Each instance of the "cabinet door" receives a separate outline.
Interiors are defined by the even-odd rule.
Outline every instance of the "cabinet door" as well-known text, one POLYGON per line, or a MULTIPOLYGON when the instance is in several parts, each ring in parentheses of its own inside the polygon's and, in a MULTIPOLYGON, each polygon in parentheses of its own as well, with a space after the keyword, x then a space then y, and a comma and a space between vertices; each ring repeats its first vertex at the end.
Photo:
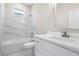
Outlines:
POLYGON ((73 56, 78 55, 78 54, 68 49, 66 49, 58 45, 56 45, 53 43, 51 43, 42 39, 40 39, 42 43, 41 44, 40 46, 43 47, 40 49, 43 49, 43 52, 46 52, 45 55, 49 56, 47 55, 54 56, 69 56, 67 55, 73 56))
MULTIPOLYGON (((35 55, 38 56, 52 56, 52 54, 51 55, 50 51, 46 50, 49 48, 47 47, 46 46, 46 41, 44 41, 40 39, 37 38, 35 46, 35 55)), ((54 53, 53 55, 54 56, 54 53)))

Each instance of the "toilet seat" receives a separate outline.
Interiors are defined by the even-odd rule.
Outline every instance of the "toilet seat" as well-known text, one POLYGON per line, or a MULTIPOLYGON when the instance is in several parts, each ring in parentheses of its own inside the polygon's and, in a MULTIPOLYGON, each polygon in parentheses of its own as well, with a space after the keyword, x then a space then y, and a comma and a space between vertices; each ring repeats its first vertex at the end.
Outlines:
POLYGON ((24 48, 30 48, 34 47, 35 43, 36 42, 29 42, 24 44, 24 48))

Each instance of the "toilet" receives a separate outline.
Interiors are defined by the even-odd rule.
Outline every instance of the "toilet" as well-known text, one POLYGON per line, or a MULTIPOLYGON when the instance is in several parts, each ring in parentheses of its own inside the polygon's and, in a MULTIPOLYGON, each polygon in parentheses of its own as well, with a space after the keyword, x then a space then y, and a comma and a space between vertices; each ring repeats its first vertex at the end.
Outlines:
POLYGON ((23 52, 25 56, 34 56, 35 55, 34 50, 35 42, 29 42, 24 44, 24 48, 23 52))
POLYGON ((34 51, 35 52, 34 50, 35 42, 28 42, 24 43, 24 48, 20 50, 17 51, 17 52, 7 55, 8 56, 34 56, 35 55, 34 51))

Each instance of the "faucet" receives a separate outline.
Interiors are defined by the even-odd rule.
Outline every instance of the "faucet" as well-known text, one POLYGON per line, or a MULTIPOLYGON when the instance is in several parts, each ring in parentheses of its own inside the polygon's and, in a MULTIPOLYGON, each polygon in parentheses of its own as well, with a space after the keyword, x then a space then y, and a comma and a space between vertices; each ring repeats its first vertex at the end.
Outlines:
POLYGON ((69 34, 68 36, 67 32, 61 32, 63 33, 62 37, 69 38, 69 34))
POLYGON ((25 36, 26 35, 32 38, 34 37, 34 33, 32 31, 30 34, 25 32, 25 36))

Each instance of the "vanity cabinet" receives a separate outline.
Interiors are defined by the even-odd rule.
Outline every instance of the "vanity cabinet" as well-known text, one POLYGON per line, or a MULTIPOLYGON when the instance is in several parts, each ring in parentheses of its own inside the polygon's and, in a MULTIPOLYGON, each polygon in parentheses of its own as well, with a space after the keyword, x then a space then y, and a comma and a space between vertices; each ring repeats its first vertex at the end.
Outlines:
POLYGON ((36 36, 35 41, 35 55, 38 56, 75 56, 79 55, 74 52, 70 50, 64 48, 58 45, 52 43, 48 41, 41 38, 37 38, 36 36))

